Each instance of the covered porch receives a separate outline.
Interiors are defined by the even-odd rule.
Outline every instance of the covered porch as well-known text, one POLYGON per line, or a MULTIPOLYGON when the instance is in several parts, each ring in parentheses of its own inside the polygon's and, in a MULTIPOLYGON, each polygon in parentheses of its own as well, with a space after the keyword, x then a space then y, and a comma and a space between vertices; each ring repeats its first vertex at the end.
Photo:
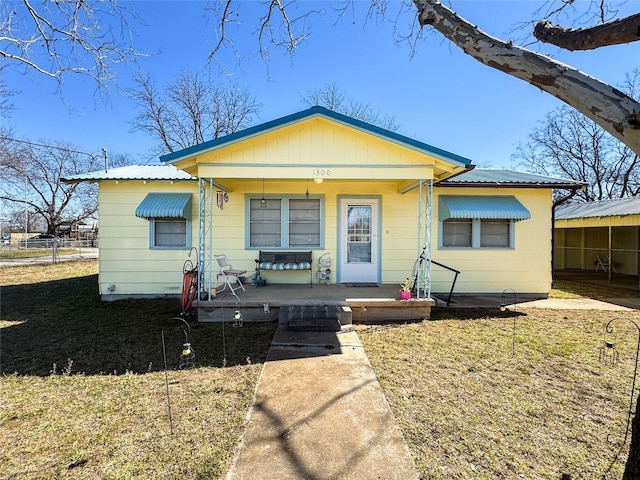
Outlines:
MULTIPOLYGON (((366 311, 375 302, 389 309, 399 301, 397 292, 421 252, 431 259, 434 183, 472 168, 469 160, 414 140, 318 107, 313 108, 160 158, 198 179, 198 252, 199 290, 206 295, 199 307, 201 320, 215 317, 215 306, 225 302, 211 296, 217 282, 216 256, 226 255, 236 268, 251 274, 263 252, 286 254, 309 251, 313 279, 321 258, 332 258, 330 283, 335 297, 322 300, 343 303, 349 299, 352 310, 366 311), (348 287, 344 284, 363 282, 382 285, 366 295, 362 287, 348 287), (364 294, 368 305, 355 304, 364 294), (381 294, 388 284, 394 294, 381 294)), ((268 289, 287 288, 284 284, 309 285, 307 272, 273 272, 265 272, 268 289)), ((430 303, 430 262, 421 262, 416 281, 419 287, 415 295, 421 308, 430 303)), ((251 302, 249 293, 243 292, 238 299, 227 297, 231 305, 251 302)), ((278 295, 270 301, 254 301, 259 309, 266 303, 279 309, 278 295)), ((413 319, 422 315, 404 313, 413 319)))

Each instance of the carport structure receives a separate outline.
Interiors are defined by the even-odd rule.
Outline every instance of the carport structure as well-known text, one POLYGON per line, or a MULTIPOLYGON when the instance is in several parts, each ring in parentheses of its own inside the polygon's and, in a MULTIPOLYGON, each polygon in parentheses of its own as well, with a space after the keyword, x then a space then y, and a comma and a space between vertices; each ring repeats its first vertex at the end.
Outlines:
POLYGON ((640 242, 640 198, 623 198, 602 201, 562 205, 556 208, 554 226, 554 273, 563 274, 570 272, 581 275, 584 280, 606 279, 608 284, 629 286, 640 288, 639 280, 640 242))

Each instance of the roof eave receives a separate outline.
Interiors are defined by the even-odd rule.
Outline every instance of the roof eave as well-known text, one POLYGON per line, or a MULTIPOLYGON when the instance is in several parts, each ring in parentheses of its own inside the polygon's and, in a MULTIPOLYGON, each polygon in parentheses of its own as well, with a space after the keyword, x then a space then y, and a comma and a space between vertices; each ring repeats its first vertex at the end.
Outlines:
POLYGON ((559 188, 574 189, 581 188, 585 185, 580 184, 566 183, 533 183, 511 182, 459 182, 459 181, 448 183, 447 184, 447 179, 438 182, 434 185, 441 187, 449 187, 480 188, 495 187, 506 188, 559 188))

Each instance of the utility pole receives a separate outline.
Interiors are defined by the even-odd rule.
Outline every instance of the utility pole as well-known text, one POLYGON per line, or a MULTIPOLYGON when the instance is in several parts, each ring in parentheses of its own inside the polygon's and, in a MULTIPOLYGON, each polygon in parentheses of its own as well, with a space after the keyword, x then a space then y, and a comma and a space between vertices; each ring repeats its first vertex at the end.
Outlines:
POLYGON ((28 182, 28 178, 29 177, 25 176, 25 248, 29 247, 28 246, 28 207, 27 198, 28 182))

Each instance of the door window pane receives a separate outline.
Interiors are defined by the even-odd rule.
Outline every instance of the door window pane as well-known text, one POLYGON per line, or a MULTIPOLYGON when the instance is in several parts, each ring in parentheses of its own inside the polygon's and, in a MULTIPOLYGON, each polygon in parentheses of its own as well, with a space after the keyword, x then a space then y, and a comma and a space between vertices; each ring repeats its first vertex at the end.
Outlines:
POLYGON ((371 233, 371 228, 372 210, 371 206, 365 205, 349 205, 347 208, 347 263, 371 263, 372 258, 371 253, 371 233))

